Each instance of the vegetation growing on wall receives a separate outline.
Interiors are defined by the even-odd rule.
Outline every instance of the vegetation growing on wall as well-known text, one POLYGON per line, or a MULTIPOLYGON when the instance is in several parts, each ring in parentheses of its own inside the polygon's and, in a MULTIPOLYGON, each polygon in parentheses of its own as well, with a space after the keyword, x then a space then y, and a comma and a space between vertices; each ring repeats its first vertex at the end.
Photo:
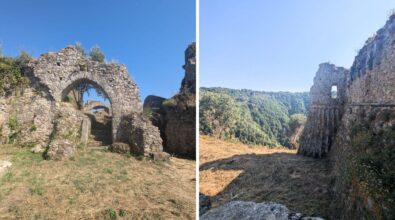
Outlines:
POLYGON ((296 126, 297 120, 300 124, 306 122, 300 117, 307 113, 308 101, 308 93, 270 92, 260 92, 249 90, 240 90, 221 88, 202 88, 200 95, 200 132, 207 135, 211 135, 223 139, 236 139, 247 144, 252 144, 272 146, 290 146, 288 134, 291 126, 296 126), (290 122, 290 117, 294 114, 298 114, 290 122))
POLYGON ((24 75, 24 65, 29 61, 30 57, 25 51, 21 51, 20 55, 16 58, 8 57, 4 55, 0 54, 0 95, 10 95, 14 92, 18 91, 22 91, 28 85, 29 81, 24 75))
POLYGON ((372 219, 391 219, 395 214, 395 138, 395 126, 389 126, 379 130, 374 129, 371 125, 359 123, 353 126, 352 141, 352 150, 353 154, 350 163, 349 161, 351 184, 353 189, 352 194, 352 199, 355 203, 359 203, 359 207, 365 207, 362 211, 364 216, 368 216, 372 219))

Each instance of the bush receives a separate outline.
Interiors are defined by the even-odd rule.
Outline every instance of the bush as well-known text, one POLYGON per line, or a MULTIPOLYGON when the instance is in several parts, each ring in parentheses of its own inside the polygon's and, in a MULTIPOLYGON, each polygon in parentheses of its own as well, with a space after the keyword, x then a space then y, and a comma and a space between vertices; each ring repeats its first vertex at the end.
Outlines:
POLYGON ((122 208, 120 209, 119 210, 119 216, 122 217, 126 216, 126 210, 122 208))
POLYGON ((18 130, 19 126, 19 123, 16 117, 17 116, 12 116, 14 117, 10 117, 9 120, 8 125, 11 130, 14 131, 18 130))
POLYGON ((16 91, 20 89, 22 90, 28 85, 29 81, 23 74, 23 69, 24 65, 28 62, 29 57, 26 52, 22 52, 17 58, 13 58, 4 56, 0 56, 0 95, 9 95, 16 91))
POLYGON ((91 48, 90 53, 89 55, 92 60, 99 62, 101 62, 101 63, 105 61, 105 58, 104 54, 98 46, 93 46, 95 47, 91 48))
POLYGON ((109 208, 105 210, 105 219, 114 220, 118 219, 117 218, 117 214, 115 210, 111 208, 109 208))

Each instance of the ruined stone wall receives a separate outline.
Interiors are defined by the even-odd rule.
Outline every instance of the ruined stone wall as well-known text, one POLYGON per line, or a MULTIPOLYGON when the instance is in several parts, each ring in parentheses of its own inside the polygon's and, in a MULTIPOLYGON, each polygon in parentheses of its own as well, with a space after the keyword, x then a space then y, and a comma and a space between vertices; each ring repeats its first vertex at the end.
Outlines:
POLYGON ((311 102, 307 121, 302 135, 300 141, 300 146, 298 150, 298 154, 301 154, 320 158, 328 154, 329 151, 335 137, 337 128, 342 115, 344 105, 347 100, 346 93, 346 81, 349 71, 341 67, 336 67, 334 64, 324 63, 320 65, 318 70, 314 79, 314 83, 310 91, 310 98, 311 102), (332 98, 331 90, 333 86, 337 86, 337 98, 332 98))
POLYGON ((123 132, 119 136, 120 141, 129 144, 130 148, 130 153, 138 155, 152 156, 156 153, 163 151, 162 142, 158 128, 152 125, 151 121, 141 113, 132 113, 123 117, 120 124, 120 128, 123 132))
POLYGON ((83 110, 88 112, 92 110, 99 109, 104 109, 105 112, 111 115, 111 106, 110 106, 99 101, 90 101, 88 102, 84 105, 83 110))
POLYGON ((90 121, 84 114, 76 109, 68 103, 58 103, 47 99, 40 91, 31 87, 25 89, 22 94, 15 94, 8 97, 0 97, 0 107, 1 143, 8 143, 31 148, 33 152, 40 153, 47 150, 54 159, 60 159, 73 157, 75 152, 75 146, 81 143, 86 144, 88 133, 90 129, 90 121), (54 149, 60 147, 67 138, 67 146, 62 151, 54 149), (62 140, 62 144, 58 143, 62 140), (63 154, 67 152, 67 156, 63 154))
POLYGON ((95 87, 103 91, 110 101, 112 107, 111 111, 113 115, 113 139, 117 141, 118 126, 122 117, 133 112, 142 112, 142 106, 140 101, 139 90, 135 82, 131 80, 125 66, 120 64, 116 64, 100 63, 87 58, 76 48, 72 46, 68 46, 59 52, 52 52, 41 55, 38 59, 32 60, 29 64, 31 71, 31 78, 33 78, 44 87, 46 87, 51 98, 58 102, 62 101, 76 85, 82 82, 90 83, 95 87))
POLYGON ((181 84, 180 92, 171 98, 166 100, 163 98, 155 96, 148 96, 144 102, 144 110, 153 112, 154 114, 151 119, 152 123, 160 129, 162 137, 164 141, 164 151, 177 155, 191 158, 195 158, 196 148, 196 78, 196 46, 194 42, 188 46, 185 52, 185 64, 183 67, 186 72, 181 84))
POLYGON ((196 89, 196 47, 194 42, 185 50, 185 63, 184 67, 185 71, 185 76, 182 82, 180 93, 173 97, 165 103, 166 115, 166 127, 165 131, 167 144, 165 149, 169 152, 179 155, 195 158, 196 148, 196 99, 195 95, 196 89))
POLYGON ((76 109, 69 103, 62 102, 58 102, 56 105, 56 110, 54 116, 53 123, 53 127, 51 131, 51 136, 48 141, 49 141, 47 150, 45 156, 51 159, 56 160, 60 160, 69 159, 75 157, 76 153, 76 148, 81 144, 81 146, 86 144, 88 135, 86 132, 88 125, 90 128, 90 119, 82 112, 76 109))
MULTIPOLYGON (((36 59, 32 59, 25 68, 24 74, 30 79, 30 86, 24 90, 22 94, 16 93, 10 96, 0 98, 0 133, 2 142, 32 147, 34 152, 42 152, 49 158, 59 160, 75 157, 76 148, 87 143, 91 127, 90 120, 82 111, 78 110, 70 103, 63 102, 72 89, 81 83, 88 83, 101 90, 110 101, 111 106, 107 107, 112 116, 112 129, 113 141, 129 143, 132 150, 140 154, 148 155, 162 151, 162 142, 158 129, 152 125, 143 113, 137 86, 130 78, 125 66, 118 64, 99 63, 83 56, 81 52, 73 46, 69 46, 56 53, 51 52, 42 55, 36 59), (124 128, 120 128, 125 124, 129 125, 124 128), (123 120, 128 120, 122 125, 123 120)), ((92 108, 100 106, 96 103, 90 103, 92 108)))
POLYGON ((185 52, 185 64, 183 67, 185 70, 185 75, 182 81, 180 92, 188 92, 194 94, 196 93, 196 43, 191 43, 193 44, 189 45, 185 52))
POLYGON ((0 97, 0 115, 1 137, 1 143, 16 143, 23 146, 37 147, 37 149, 43 149, 47 146, 49 137, 51 134, 53 127, 52 121, 54 117, 54 113, 56 108, 55 104, 46 98, 39 92, 32 88, 26 88, 22 94, 15 94, 8 97, 0 97))
POLYGON ((388 188, 380 177, 388 177, 388 171, 377 170, 374 158, 378 156, 378 161, 386 170, 394 170, 395 164, 393 160, 386 161, 386 157, 395 151, 394 141, 395 135, 384 140, 380 135, 385 131, 393 131, 395 121, 395 16, 392 16, 383 28, 379 30, 375 36, 367 40, 366 44, 359 52, 351 68, 347 91, 347 102, 344 108, 344 113, 334 147, 329 157, 334 165, 333 175, 335 176, 334 195, 334 213, 338 213, 337 219, 361 219, 365 218, 380 219, 389 219, 395 215, 395 203, 390 201, 387 196, 393 194, 388 188), (364 176, 370 170, 376 170, 372 175, 364 176), (381 138, 371 143, 376 136, 381 138))
POLYGON ((395 153, 395 15, 392 15, 384 27, 377 32, 375 36, 367 40, 364 47, 360 50, 349 72, 345 69, 326 64, 322 64, 314 80, 314 84, 310 91, 311 99, 311 105, 305 130, 302 136, 301 143, 298 153, 310 156, 320 157, 328 155, 332 170, 332 175, 334 179, 334 185, 331 189, 333 196, 332 210, 334 219, 391 219, 395 214, 395 201, 390 197, 394 193, 392 176, 391 172, 395 169, 395 162, 388 156, 395 153), (330 99, 330 86, 335 83, 340 91, 338 100, 330 99))

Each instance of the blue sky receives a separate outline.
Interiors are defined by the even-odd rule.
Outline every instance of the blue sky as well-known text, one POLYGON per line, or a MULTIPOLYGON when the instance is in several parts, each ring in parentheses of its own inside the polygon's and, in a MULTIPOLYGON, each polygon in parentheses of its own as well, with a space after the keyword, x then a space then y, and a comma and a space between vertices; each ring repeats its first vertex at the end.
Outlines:
POLYGON ((330 62, 336 65, 350 68, 358 50, 363 46, 365 41, 384 25, 391 10, 395 8, 395 1, 385 0, 293 0, 243 0, 200 0, 200 79, 201 86, 219 86, 239 89, 244 88, 268 91, 308 91, 313 82, 313 78, 320 62, 330 62))
POLYGON ((3 53, 10 56, 16 56, 22 48, 34 56, 50 51, 56 51, 79 40, 87 51, 94 45, 99 45, 109 61, 113 59, 126 65, 132 77, 137 83, 140 89, 142 100, 148 95, 153 94, 164 97, 170 97, 176 94, 179 90, 184 73, 182 66, 184 62, 184 51, 189 44, 195 40, 195 0, 95 0, 65 0, 61 1, 45 0, 30 1, 26 0, 6 0, 1 2, 0 13, 0 40, 3 45, 3 53))

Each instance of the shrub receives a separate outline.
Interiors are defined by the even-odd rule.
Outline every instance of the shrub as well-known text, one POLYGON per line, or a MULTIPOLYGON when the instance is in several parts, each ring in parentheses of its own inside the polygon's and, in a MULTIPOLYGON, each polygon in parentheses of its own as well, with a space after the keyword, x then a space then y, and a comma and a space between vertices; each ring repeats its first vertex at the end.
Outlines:
POLYGON ((93 46, 95 47, 91 48, 90 53, 91 54, 89 54, 92 60, 99 62, 104 62, 105 58, 104 54, 98 46, 93 46))
POLYGON ((13 116, 9 118, 9 120, 8 125, 10 129, 14 131, 18 129, 20 125, 19 124, 18 120, 17 120, 16 116, 13 116))
POLYGON ((28 62, 27 54, 23 51, 22 54, 15 59, 10 57, 0 56, 0 95, 9 95, 18 90, 24 88, 28 85, 29 81, 23 74, 23 68, 27 61, 28 62))
POLYGON ((109 208, 105 210, 105 219, 116 220, 117 218, 117 214, 115 210, 111 208, 109 208))
POLYGON ((122 217, 126 216, 126 210, 122 208, 120 210, 119 208, 119 213, 118 213, 120 217, 122 217))

